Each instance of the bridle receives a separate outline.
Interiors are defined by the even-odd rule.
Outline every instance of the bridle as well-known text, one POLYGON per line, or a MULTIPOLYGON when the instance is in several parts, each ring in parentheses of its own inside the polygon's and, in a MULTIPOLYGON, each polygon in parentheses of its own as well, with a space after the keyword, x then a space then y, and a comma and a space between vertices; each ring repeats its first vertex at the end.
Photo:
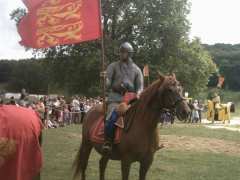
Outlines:
POLYGON ((175 101, 172 105, 172 106, 167 108, 165 107, 161 107, 160 105, 160 109, 158 105, 158 107, 153 107, 153 110, 158 111, 160 114, 160 118, 162 121, 167 120, 172 120, 177 116, 176 109, 179 104, 186 100, 186 99, 179 95, 180 96, 177 96, 175 101))

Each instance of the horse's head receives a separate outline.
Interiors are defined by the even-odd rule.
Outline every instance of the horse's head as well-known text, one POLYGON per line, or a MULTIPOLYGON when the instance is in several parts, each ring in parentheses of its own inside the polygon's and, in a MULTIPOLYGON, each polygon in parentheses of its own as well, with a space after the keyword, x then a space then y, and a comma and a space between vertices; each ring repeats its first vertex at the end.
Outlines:
POLYGON ((167 110, 172 112, 176 112, 176 114, 179 120, 183 120, 187 119, 190 113, 190 109, 186 101, 183 97, 182 93, 182 89, 183 89, 179 82, 177 80, 175 74, 170 75, 168 76, 164 76, 159 73, 159 78, 161 82, 162 82, 157 91, 157 93, 154 104, 156 104, 158 105, 160 109, 167 110))

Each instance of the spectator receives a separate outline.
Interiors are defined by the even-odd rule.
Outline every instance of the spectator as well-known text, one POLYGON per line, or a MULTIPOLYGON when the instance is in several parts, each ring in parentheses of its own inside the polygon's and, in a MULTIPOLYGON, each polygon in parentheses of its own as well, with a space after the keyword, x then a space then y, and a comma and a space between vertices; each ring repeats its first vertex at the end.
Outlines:
POLYGON ((77 97, 74 97, 72 101, 72 107, 73 117, 73 121, 74 123, 78 123, 79 121, 80 107, 80 103, 77 97))
POLYGON ((10 103, 8 104, 13 105, 17 105, 14 97, 12 96, 10 99, 10 103))
POLYGON ((88 100, 87 99, 85 106, 85 112, 87 113, 91 108, 91 107, 88 100))
POLYGON ((198 102, 196 99, 193 104, 192 117, 192 123, 195 123, 193 122, 197 123, 199 120, 199 109, 198 102))
POLYGON ((23 88, 21 91, 20 101, 21 100, 25 100, 26 96, 27 98, 27 93, 25 89, 23 88))
POLYGON ((81 117, 81 121, 79 122, 83 123, 83 120, 85 116, 86 111, 85 113, 85 108, 83 103, 80 103, 80 107, 81 117))
POLYGON ((43 102, 43 98, 42 98, 37 102, 36 106, 36 110, 39 114, 43 123, 45 123, 44 120, 45 106, 43 102))
POLYGON ((202 112, 204 109, 204 108, 203 104, 199 101, 198 100, 198 104, 199 110, 198 108, 199 117, 199 121, 201 124, 202 120, 202 112))
POLYGON ((71 124, 70 113, 69 108, 68 110, 68 105, 64 105, 63 116, 63 120, 65 124, 70 125, 71 124))

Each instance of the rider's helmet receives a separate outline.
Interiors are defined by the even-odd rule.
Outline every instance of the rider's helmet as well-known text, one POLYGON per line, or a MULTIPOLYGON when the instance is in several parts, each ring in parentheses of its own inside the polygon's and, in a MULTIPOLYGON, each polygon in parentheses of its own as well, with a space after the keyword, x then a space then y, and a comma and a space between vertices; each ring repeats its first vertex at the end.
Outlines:
POLYGON ((132 46, 129 42, 125 42, 121 44, 120 48, 120 52, 123 50, 127 50, 127 51, 131 57, 134 52, 134 50, 132 46))

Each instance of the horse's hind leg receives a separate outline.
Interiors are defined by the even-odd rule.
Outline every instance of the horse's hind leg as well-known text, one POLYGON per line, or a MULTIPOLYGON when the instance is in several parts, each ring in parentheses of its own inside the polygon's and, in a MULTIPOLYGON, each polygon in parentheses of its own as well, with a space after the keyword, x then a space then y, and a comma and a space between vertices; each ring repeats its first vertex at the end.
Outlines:
POLYGON ((121 164, 122 176, 122 180, 128 180, 129 179, 129 175, 131 163, 127 161, 122 160, 121 164))
POLYGON ((106 157, 102 156, 102 157, 99 162, 99 166, 100 176, 100 180, 105 180, 105 170, 109 159, 106 157))
POLYGON ((82 179, 80 180, 85 180, 86 174, 85 174, 88 163, 89 157, 92 149, 92 145, 90 144, 86 144, 85 148, 82 150, 83 157, 82 164, 82 179))
POLYGON ((145 180, 146 178, 147 173, 151 165, 153 160, 153 156, 151 154, 150 156, 140 162, 140 167, 139 180, 145 180))
POLYGON ((93 146, 89 143, 85 142, 83 142, 78 153, 77 157, 75 161, 76 167, 75 176, 74 174, 74 179, 76 179, 76 178, 80 173, 81 175, 81 180, 85 180, 86 178, 86 174, 85 174, 88 163, 89 157, 90 154, 93 146))

